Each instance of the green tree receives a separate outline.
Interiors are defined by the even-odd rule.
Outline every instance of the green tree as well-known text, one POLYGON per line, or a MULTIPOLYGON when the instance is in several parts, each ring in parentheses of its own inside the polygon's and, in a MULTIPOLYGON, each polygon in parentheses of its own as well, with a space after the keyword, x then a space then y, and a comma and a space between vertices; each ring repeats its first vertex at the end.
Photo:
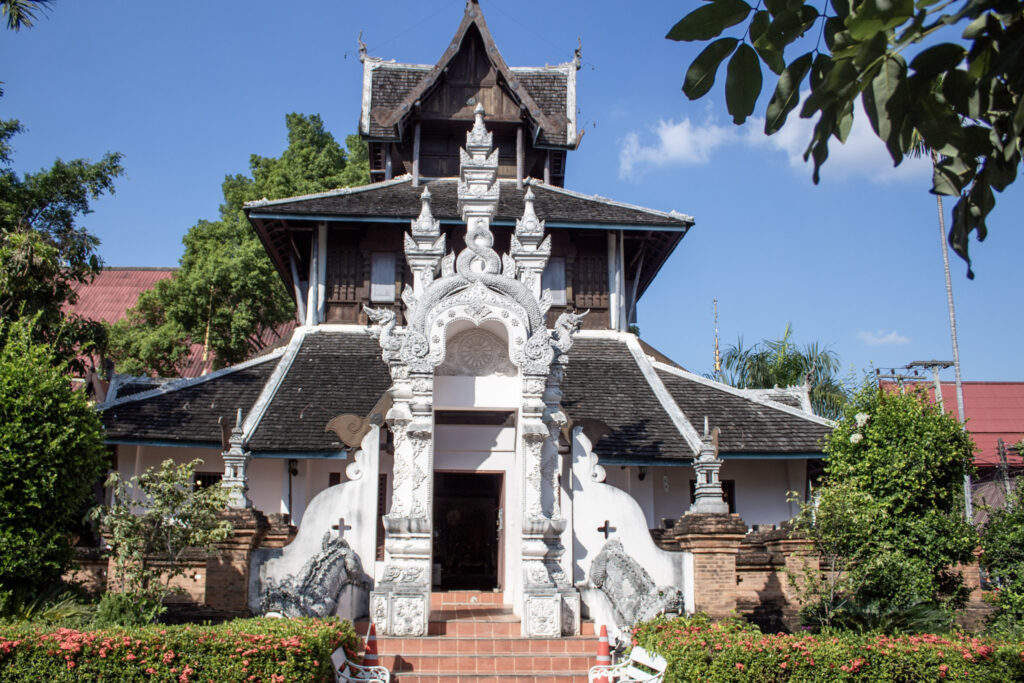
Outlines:
POLYGON ((805 506, 796 525, 814 541, 836 572, 828 591, 809 592, 808 600, 821 615, 833 612, 843 603, 885 611, 903 609, 922 604, 946 608, 961 606, 967 594, 955 565, 970 560, 978 538, 965 520, 962 484, 964 474, 972 469, 974 445, 957 420, 930 402, 924 393, 892 394, 867 385, 845 406, 842 418, 827 440, 824 482, 813 501, 805 506))
POLYGON ((183 575, 186 567, 182 557, 192 548, 212 554, 218 543, 233 534, 232 524, 221 517, 227 503, 229 490, 220 486, 200 487, 195 480, 195 470, 204 461, 198 459, 178 465, 172 460, 164 460, 159 469, 150 468, 126 482, 117 471, 112 472, 105 483, 112 494, 112 505, 94 508, 89 514, 107 530, 107 540, 115 562, 117 591, 141 606, 141 611, 155 614, 163 599, 171 592, 170 583, 173 578, 183 575))
POLYGON ((1004 508, 991 510, 988 520, 981 532, 981 544, 983 551, 981 559, 997 589, 995 601, 998 611, 993 620, 997 628, 1013 632, 1019 637, 1024 629, 1024 489, 1018 484, 1014 492, 1008 497, 1004 508))
POLYGON ((0 321, 34 318, 33 330, 38 340, 50 342, 60 358, 73 359, 79 351, 103 346, 106 332, 101 324, 65 313, 63 307, 76 301, 74 286, 92 280, 102 267, 97 251, 99 241, 77 222, 90 212, 90 202, 107 193, 114 193, 114 179, 122 174, 121 154, 109 153, 96 163, 80 159, 67 162, 57 159, 51 168, 21 177, 11 169, 11 137, 24 130, 18 121, 0 121, 0 321))
POLYGON ((728 347, 723 354, 723 368, 722 381, 738 388, 764 388, 798 386, 808 383, 810 387, 811 406, 816 414, 833 419, 840 415, 847 398, 846 390, 836 375, 840 367, 838 356, 831 349, 812 343, 800 348, 791 341, 792 327, 787 323, 783 336, 776 340, 764 340, 749 349, 744 347, 742 338, 734 345, 728 347))
POLYGON ((347 137, 348 155, 326 129, 318 115, 289 114, 286 118, 289 145, 279 158, 253 155, 250 160, 251 177, 240 174, 226 177, 222 187, 225 202, 220 206, 220 221, 199 221, 184 237, 185 250, 174 278, 160 282, 157 287, 141 296, 136 307, 111 330, 111 353, 120 371, 136 373, 177 374, 189 343, 201 343, 212 352, 215 368, 241 362, 263 347, 266 336, 283 323, 294 318, 294 304, 244 214, 243 205, 247 200, 280 198, 369 182, 369 167, 365 143, 356 135, 347 137))
POLYGON ((53 346, 34 340, 32 318, 0 323, 0 472, 0 582, 0 592, 21 590, 30 593, 56 582, 71 561, 70 532, 80 520, 80 513, 99 481, 107 462, 100 419, 83 392, 73 391, 53 346))
POLYGON ((719 66, 728 58, 725 89, 727 107, 737 125, 753 113, 763 87, 762 63, 778 77, 765 115, 765 133, 771 135, 781 129, 799 104, 801 118, 818 118, 804 158, 814 160, 814 182, 827 158, 830 137, 844 143, 852 127, 855 101, 860 98, 872 127, 898 166, 912 149, 915 130, 939 156, 933 172, 933 193, 957 197, 948 241, 969 266, 968 237, 974 231, 980 241, 987 235, 986 218, 995 205, 995 196, 1016 179, 1020 167, 1024 129, 1024 6, 1020 0, 838 0, 820 4, 809 0, 768 0, 755 8, 742 0, 712 0, 686 15, 667 33, 670 40, 709 42, 687 69, 682 91, 692 100, 706 95, 713 86, 719 66), (720 37, 724 30, 747 22, 738 37, 720 37), (801 90, 807 86, 810 94, 801 101, 801 90), (909 63, 903 53, 915 53, 909 63))

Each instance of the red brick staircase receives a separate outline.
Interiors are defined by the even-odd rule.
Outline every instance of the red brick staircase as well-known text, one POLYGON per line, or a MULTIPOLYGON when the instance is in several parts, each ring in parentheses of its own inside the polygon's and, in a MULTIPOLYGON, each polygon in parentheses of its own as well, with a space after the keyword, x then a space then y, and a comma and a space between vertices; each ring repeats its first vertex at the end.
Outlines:
MULTIPOLYGON (((498 593, 473 591, 433 593, 428 637, 414 638, 377 637, 380 664, 392 670, 392 680, 400 683, 586 683, 588 667, 595 665, 597 642, 592 623, 583 622, 583 636, 542 639, 520 637, 520 622, 509 605, 501 604, 502 595, 498 593)), ((360 635, 365 635, 367 625, 357 624, 360 635)))

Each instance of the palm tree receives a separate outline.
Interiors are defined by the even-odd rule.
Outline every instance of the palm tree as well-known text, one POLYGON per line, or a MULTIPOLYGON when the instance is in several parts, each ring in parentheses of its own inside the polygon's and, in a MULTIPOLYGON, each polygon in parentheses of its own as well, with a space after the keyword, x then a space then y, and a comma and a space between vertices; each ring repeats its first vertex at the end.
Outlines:
POLYGON ((764 340, 750 348, 744 348, 742 337, 736 344, 727 348, 724 353, 721 381, 738 388, 752 389, 809 385, 812 408, 816 414, 832 419, 838 418, 847 399, 847 391, 836 375, 840 367, 839 358, 834 351, 815 342, 799 348, 791 341, 792 331, 791 324, 787 323, 783 336, 775 340, 764 340))
POLYGON ((55 0, 0 0, 0 13, 6 16, 7 28, 17 32, 23 27, 30 28, 35 20, 37 10, 46 9, 55 0))

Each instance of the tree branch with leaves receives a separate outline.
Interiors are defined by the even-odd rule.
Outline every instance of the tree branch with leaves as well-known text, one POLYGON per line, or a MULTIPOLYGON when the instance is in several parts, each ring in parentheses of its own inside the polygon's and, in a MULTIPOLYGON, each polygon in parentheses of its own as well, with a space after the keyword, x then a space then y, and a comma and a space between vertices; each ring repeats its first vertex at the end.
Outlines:
POLYGON ((766 109, 764 130, 768 136, 778 132, 798 105, 800 118, 817 120, 803 158, 813 160, 815 184, 828 157, 830 139, 845 142, 853 125, 855 104, 859 97, 875 134, 885 143, 895 166, 913 150, 915 133, 936 153, 932 193, 958 197, 948 237, 951 246, 968 264, 968 278, 972 278, 967 240, 973 231, 980 242, 987 234, 986 220, 995 205, 995 192, 1001 192, 1016 179, 1021 164, 1024 117, 1024 3, 1014 0, 759 0, 755 7, 742 0, 712 0, 686 15, 668 33, 669 40, 709 42, 687 69, 682 91, 692 100, 710 92, 721 64, 727 59, 725 90, 727 108, 737 126, 751 116, 763 91, 763 65, 778 78, 766 109), (720 37, 727 29, 743 24, 741 36, 720 37))

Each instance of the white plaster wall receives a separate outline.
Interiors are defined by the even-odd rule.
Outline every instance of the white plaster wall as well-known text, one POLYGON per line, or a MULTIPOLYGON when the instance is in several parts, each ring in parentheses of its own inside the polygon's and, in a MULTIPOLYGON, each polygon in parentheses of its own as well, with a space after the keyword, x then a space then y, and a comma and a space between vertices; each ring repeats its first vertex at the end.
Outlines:
MULTIPOLYGON (((778 460, 731 460, 726 458, 721 470, 721 480, 735 480, 736 511, 748 525, 763 524, 777 524, 790 519, 798 512, 798 504, 787 502, 787 491, 794 490, 802 494, 806 486, 806 461, 794 459, 778 460)), ((677 518, 689 508, 689 482, 696 479, 691 467, 650 468, 648 478, 652 478, 653 502, 653 526, 663 518, 677 518), (664 491, 664 477, 668 477, 668 491, 664 491)))
POLYGON ((689 481, 695 480, 694 471, 689 465, 678 467, 665 467, 651 468, 648 476, 652 478, 657 485, 652 486, 653 504, 653 527, 661 524, 661 520, 667 518, 676 519, 686 512, 690 507, 689 488, 689 481), (668 480, 668 489, 666 492, 665 481, 666 476, 668 480))
MULTIPOLYGON (((692 569, 686 574, 687 552, 666 552, 657 547, 650 536, 647 517, 642 507, 626 489, 630 484, 630 474, 636 479, 636 469, 621 470, 615 465, 603 469, 592 455, 590 441, 578 427, 573 430, 572 453, 572 474, 574 542, 571 551, 573 560, 572 577, 574 584, 586 580, 593 560, 609 540, 618 539, 627 553, 647 571, 657 586, 670 585, 682 590, 688 612, 693 610, 693 592, 692 569), (609 538, 597 530, 607 518, 614 529, 609 538), (614 485, 617 480, 624 488, 614 485)), ((582 596, 595 622, 608 625, 611 637, 620 635, 608 602, 602 592, 592 587, 582 589, 582 596)), ((651 487, 645 482, 637 482, 650 493, 651 487)))
MULTIPOLYGON (((270 578, 278 582, 298 573, 306 562, 319 551, 325 534, 338 534, 331 527, 342 517, 347 527, 343 536, 360 559, 365 573, 373 572, 376 541, 377 517, 377 474, 379 470, 379 428, 373 426, 362 442, 362 452, 358 464, 362 474, 358 478, 344 480, 339 486, 327 487, 327 473, 345 461, 333 460, 324 461, 298 460, 299 475, 293 478, 293 511, 299 511, 298 496, 302 496, 301 514, 305 523, 294 521, 299 527, 295 540, 280 551, 254 553, 251 572, 263 586, 270 578), (304 498, 316 489, 307 506, 304 498)), ((365 601, 361 598, 355 602, 339 603, 338 610, 349 610, 340 616, 355 618, 365 613, 365 601)), ((258 608, 260 591, 251 591, 250 606, 254 609, 258 608)))
POLYGON ((282 488, 281 483, 285 477, 287 462, 277 458, 257 458, 250 460, 247 469, 248 484, 249 488, 248 494, 253 506, 267 514, 288 512, 282 494, 282 488))
POLYGON ((461 408, 472 408, 485 409, 504 408, 515 410, 520 400, 521 381, 519 377, 493 376, 435 376, 434 385, 434 410, 461 408))

